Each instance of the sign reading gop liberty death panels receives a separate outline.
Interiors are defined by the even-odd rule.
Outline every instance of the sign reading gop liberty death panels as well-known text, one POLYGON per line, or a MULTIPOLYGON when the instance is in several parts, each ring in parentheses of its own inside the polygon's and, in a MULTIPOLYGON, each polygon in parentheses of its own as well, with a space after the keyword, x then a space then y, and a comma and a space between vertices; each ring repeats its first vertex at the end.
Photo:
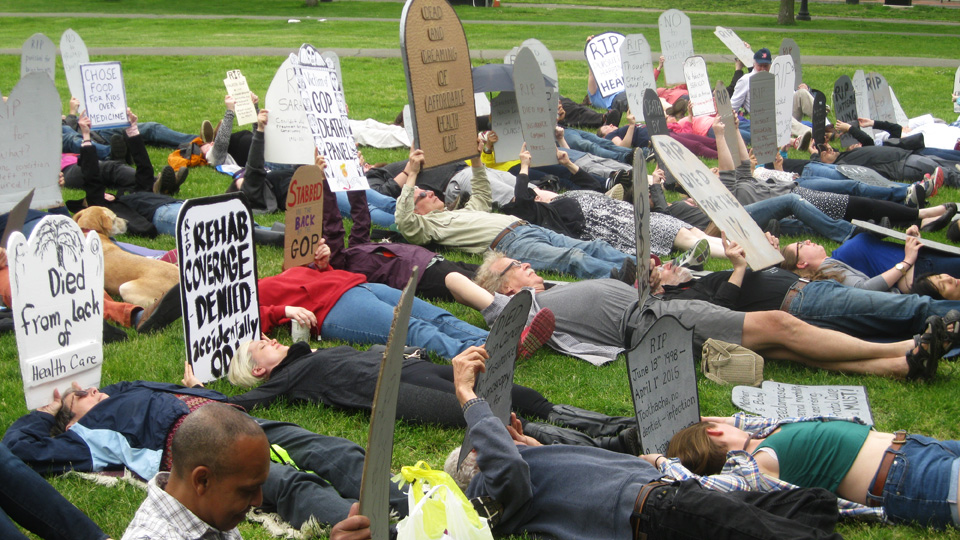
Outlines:
POLYGON ((95 129, 125 127, 129 125, 126 112, 127 107, 126 102, 124 82, 120 62, 100 62, 83 64, 79 66, 84 97, 84 108, 91 121, 91 127, 95 129))

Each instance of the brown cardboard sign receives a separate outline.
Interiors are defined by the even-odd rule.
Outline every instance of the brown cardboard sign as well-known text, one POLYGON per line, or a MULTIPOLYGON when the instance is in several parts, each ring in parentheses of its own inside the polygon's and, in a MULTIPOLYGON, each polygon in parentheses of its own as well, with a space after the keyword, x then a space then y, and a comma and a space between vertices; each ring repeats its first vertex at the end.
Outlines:
POLYGON ((314 259, 314 251, 319 244, 322 234, 324 174, 316 165, 300 166, 295 172, 289 186, 286 202, 284 245, 284 259, 283 268, 286 269, 311 263, 314 259))
POLYGON ((401 20, 401 53, 407 81, 407 88, 414 133, 414 146, 425 152, 425 166, 431 167, 477 156, 474 92, 469 50, 460 20, 450 5, 444 0, 408 0, 403 9, 401 20))

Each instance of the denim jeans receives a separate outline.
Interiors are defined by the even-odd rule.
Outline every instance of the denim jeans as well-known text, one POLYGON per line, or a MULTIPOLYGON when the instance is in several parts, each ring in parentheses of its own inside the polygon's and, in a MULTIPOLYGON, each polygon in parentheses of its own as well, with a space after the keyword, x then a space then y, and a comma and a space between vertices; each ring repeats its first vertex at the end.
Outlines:
POLYGON ((571 148, 587 152, 602 157, 615 160, 626 163, 632 153, 632 148, 627 148, 618 146, 611 141, 605 139, 591 133, 570 128, 564 129, 564 139, 571 148))
MULTIPOLYGON (((83 139, 80 133, 65 125, 62 125, 62 152, 79 154, 83 139)), ((110 146, 92 142, 95 149, 100 160, 106 160, 110 158, 111 149, 110 146)))
MULTIPOLYGON (((402 291, 382 284, 364 283, 354 287, 342 295, 324 319, 320 330, 321 336, 334 338, 359 343, 386 343, 392 324, 394 307, 398 304, 402 291)), ((406 345, 425 348, 447 359, 452 358, 470 346, 483 345, 487 338, 488 332, 473 326, 459 319, 447 311, 415 297, 411 314, 406 345)))
POLYGON ((796 180, 800 186, 810 189, 819 191, 857 196, 900 203, 906 199, 908 186, 904 184, 888 187, 875 186, 854 180, 840 180, 802 176, 796 180))
POLYGON ((748 214, 762 227, 771 219, 781 220, 781 229, 785 234, 796 235, 802 235, 807 234, 806 230, 811 230, 821 235, 841 243, 850 237, 856 228, 849 222, 830 218, 811 204, 795 194, 786 194, 750 204, 744 207, 748 214), (791 215, 796 216, 800 223, 795 220, 788 220, 784 219, 791 215))
POLYGON ((183 205, 182 201, 161 206, 155 211, 152 222, 159 233, 174 236, 176 236, 176 231, 177 219, 180 209, 183 205))
POLYGON ((801 177, 806 178, 825 178, 839 180, 846 180, 849 179, 837 170, 836 165, 819 162, 815 161, 811 161, 805 165, 801 174, 801 177))
POLYGON ((945 273, 955 277, 960 277, 960 257, 945 255, 940 255, 935 252, 924 253, 924 249, 919 255, 914 267, 914 273, 916 277, 927 273, 945 273))
MULTIPOLYGON (((922 526, 943 529, 948 525, 960 528, 960 517, 957 512, 957 499, 958 477, 960 473, 960 441, 940 441, 921 435, 909 435, 906 442, 899 450, 893 451, 895 458, 891 464, 883 490, 882 502, 887 515, 892 521, 901 523, 914 522, 922 526)), ((868 499, 878 500, 868 493, 868 499)))
MULTIPOLYGON (((181 144, 190 142, 198 136, 178 132, 162 124, 155 122, 143 122, 138 124, 139 131, 145 143, 157 146, 172 148, 176 148, 181 144)), ((99 130, 99 132, 105 139, 109 140, 115 134, 124 135, 127 129, 123 127, 99 130)))
POLYGON ((577 240, 535 225, 518 226, 502 238, 496 249, 510 257, 528 263, 536 270, 549 270, 572 275, 579 278, 610 278, 610 271, 621 266, 628 255, 599 240, 589 241, 577 240))
POLYGON ((741 136, 747 146, 751 144, 751 139, 750 120, 741 116, 739 123, 739 129, 741 136))
MULTIPOLYGON (((372 223, 385 228, 395 224, 394 216, 396 205, 396 199, 382 194, 373 190, 365 190, 368 208, 371 217, 372 223)), ((346 218, 351 218, 350 204, 348 197, 347 192, 336 192, 337 205, 342 216, 346 218)))
POLYGON ((924 148, 916 152, 919 154, 927 156, 937 157, 946 160, 960 162, 960 151, 951 149, 931 148, 924 148))

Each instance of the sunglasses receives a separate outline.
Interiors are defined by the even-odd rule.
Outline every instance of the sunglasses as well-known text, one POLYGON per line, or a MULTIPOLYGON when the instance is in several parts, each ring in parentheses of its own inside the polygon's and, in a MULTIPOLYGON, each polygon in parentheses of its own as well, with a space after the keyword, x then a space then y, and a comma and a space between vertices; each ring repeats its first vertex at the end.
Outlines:
POLYGON ((416 196, 416 199, 423 199, 425 198, 429 195, 429 191, 425 190, 421 190, 416 196))
POLYGON ((511 269, 516 268, 520 268, 522 265, 519 261, 513 260, 503 271, 499 273, 499 277, 504 277, 511 269))

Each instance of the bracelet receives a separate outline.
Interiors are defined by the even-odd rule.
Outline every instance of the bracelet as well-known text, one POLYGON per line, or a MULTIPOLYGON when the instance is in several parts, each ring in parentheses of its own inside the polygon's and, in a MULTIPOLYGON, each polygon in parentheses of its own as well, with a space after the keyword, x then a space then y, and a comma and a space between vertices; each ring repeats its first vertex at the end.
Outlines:
POLYGON ((478 403, 486 401, 482 398, 479 397, 468 400, 463 406, 461 412, 465 414, 470 407, 478 403))
POLYGON ((907 265, 906 266, 908 270, 912 267, 912 263, 910 263, 904 260, 904 261, 901 262, 905 265, 907 265))
POLYGON ((655 459, 655 464, 654 464, 659 470, 659 459, 664 458, 662 459, 667 459, 665 456, 661 455, 655 459))

